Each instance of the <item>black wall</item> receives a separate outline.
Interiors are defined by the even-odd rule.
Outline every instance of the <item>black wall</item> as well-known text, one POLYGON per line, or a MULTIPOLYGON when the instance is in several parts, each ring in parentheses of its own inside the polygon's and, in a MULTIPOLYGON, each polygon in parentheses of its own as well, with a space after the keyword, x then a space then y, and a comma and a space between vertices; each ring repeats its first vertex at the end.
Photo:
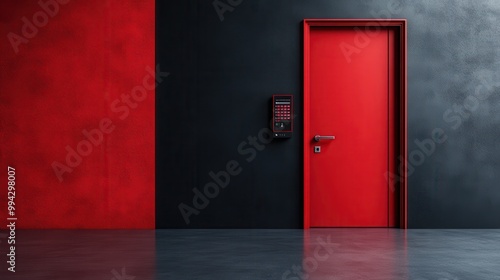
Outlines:
POLYGON ((500 60, 500 3, 481 1, 398 1, 399 5, 392 6, 392 1, 366 1, 244 0, 231 11, 224 12, 222 22, 211 0, 202 1, 171 0, 157 2, 157 62, 172 75, 157 89, 157 176, 157 228, 300 228, 302 224, 302 32, 301 23, 304 18, 357 18, 390 17, 408 19, 408 39, 409 149, 412 167, 409 178, 409 227, 414 228, 500 228, 500 145, 496 145, 500 132, 500 98, 499 94, 500 60), (292 139, 271 142, 248 163, 250 155, 238 152, 239 144, 248 153, 248 137, 257 136, 269 123, 269 98, 276 93, 290 93, 295 95, 297 116, 295 134, 292 139), (230 183, 186 224, 178 208, 180 202, 193 207, 193 187, 203 191, 204 185, 212 181, 208 173, 222 171, 230 160, 238 161, 241 173, 230 177, 230 183), (436 128, 444 130, 448 139, 422 158, 415 140, 431 139, 431 133, 436 128))

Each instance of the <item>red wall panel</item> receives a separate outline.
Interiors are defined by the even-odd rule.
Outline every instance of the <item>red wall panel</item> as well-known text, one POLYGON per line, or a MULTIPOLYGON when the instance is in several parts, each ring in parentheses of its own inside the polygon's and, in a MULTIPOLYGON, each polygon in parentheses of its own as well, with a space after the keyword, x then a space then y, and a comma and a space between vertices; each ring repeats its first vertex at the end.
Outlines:
POLYGON ((154 88, 142 89, 145 77, 148 85, 154 82, 155 46, 155 1, 67 0, 43 0, 39 1, 10 1, 0 4, 0 174, 0 219, 5 222, 7 203, 7 165, 16 168, 16 214, 18 228, 154 228, 155 192, 154 160, 155 132, 154 88), (96 132, 102 121, 107 127, 107 132, 96 133, 93 145, 84 134, 83 130, 96 132), (82 153, 81 160, 67 159, 70 149, 82 153), (67 172, 58 176, 53 167, 57 165, 58 171, 64 164, 67 172), (56 4, 44 10, 40 2, 56 4), (135 97, 130 94, 135 89, 135 97))

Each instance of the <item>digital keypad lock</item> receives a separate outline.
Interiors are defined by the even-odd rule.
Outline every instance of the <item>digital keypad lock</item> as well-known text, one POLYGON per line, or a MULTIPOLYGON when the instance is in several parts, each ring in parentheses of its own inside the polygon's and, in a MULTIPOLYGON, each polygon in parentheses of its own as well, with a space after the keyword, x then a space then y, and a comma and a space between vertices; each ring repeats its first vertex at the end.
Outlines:
POLYGON ((281 94, 277 95, 273 95, 272 101, 273 111, 273 138, 291 138, 293 131, 293 95, 288 95, 281 94))

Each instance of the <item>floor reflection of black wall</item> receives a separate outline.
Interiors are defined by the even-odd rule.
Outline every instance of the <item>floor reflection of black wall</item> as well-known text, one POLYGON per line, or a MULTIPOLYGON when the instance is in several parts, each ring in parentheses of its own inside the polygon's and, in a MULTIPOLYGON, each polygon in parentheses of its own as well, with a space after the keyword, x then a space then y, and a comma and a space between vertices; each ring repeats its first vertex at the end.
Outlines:
POLYGON ((0 279, 24 280, 28 279, 45 280, 95 280, 99 279, 112 280, 131 280, 134 275, 136 280, 153 280, 155 276, 155 232, 150 230, 83 230, 18 230, 16 234, 16 273, 7 272, 6 256, 7 244, 4 239, 0 245, 2 254, 0 258, 1 262, 0 279))
POLYGON ((295 265, 301 266, 303 254, 303 230, 159 230, 157 234, 157 267, 158 279, 212 279, 223 280, 246 279, 293 279, 291 278, 282 278, 283 274, 295 265))
POLYGON ((408 19, 408 73, 409 149, 412 166, 409 182, 409 226, 415 228, 427 227, 460 228, 500 228, 500 194, 498 190, 500 153, 499 137, 500 111, 499 76, 500 25, 495 22, 500 12, 500 3, 493 1, 384 1, 322 0, 312 1, 290 0, 198 1, 172 0, 157 2, 157 63, 172 74, 157 89, 157 162, 157 227, 163 228, 297 228, 302 226, 302 72, 302 36, 301 21, 305 18, 347 18, 400 17, 408 19), (276 93, 294 94, 297 115, 295 135, 289 140, 270 143, 248 163, 249 154, 242 154, 237 150, 240 144, 257 135, 261 129, 269 125, 269 98, 276 93), (193 188, 201 189, 212 180, 208 173, 222 171, 230 160, 237 160, 242 168, 241 174, 231 177, 231 183, 186 223, 178 209, 181 202, 193 207, 193 188), (415 141, 430 139, 435 128, 441 128, 448 137, 445 143, 422 149, 415 141), (219 6, 224 12, 222 22, 214 6, 218 2, 240 4, 235 7, 219 6), (478 90, 485 98, 479 100, 478 90))

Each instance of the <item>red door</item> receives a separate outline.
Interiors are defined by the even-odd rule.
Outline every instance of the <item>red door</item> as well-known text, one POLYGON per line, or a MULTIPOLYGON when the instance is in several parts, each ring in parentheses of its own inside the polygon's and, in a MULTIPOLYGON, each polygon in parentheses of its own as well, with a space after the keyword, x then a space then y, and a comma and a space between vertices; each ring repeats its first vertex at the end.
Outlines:
POLYGON ((310 175, 310 227, 385 227, 396 226, 396 197, 385 177, 386 172, 395 170, 394 157, 396 147, 395 128, 396 113, 395 96, 396 81, 395 77, 396 63, 395 30, 387 27, 367 33, 363 27, 312 27, 309 34, 310 72, 310 124, 306 125, 305 138, 309 140, 305 148, 309 149, 310 175), (315 140, 315 136, 322 136, 315 140))

